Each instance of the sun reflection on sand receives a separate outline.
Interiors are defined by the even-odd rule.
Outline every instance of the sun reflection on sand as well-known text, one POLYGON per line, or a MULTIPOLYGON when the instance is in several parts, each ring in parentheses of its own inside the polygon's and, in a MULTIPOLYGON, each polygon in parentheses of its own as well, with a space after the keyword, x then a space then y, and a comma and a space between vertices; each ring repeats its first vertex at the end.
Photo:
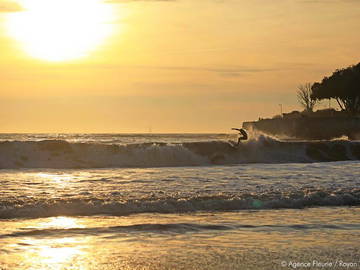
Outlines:
POLYGON ((33 265, 35 269, 51 269, 55 270, 60 269, 79 269, 78 265, 79 265, 81 255, 82 256, 86 256, 86 251, 84 251, 81 244, 86 241, 82 239, 76 238, 69 237, 71 238, 49 239, 33 239, 25 241, 26 245, 25 248, 26 250, 23 259, 24 259, 23 263, 26 265, 33 265))
POLYGON ((39 256, 43 258, 42 260, 45 264, 54 266, 51 268, 53 269, 61 269, 63 264, 64 264, 72 260, 74 256, 81 254, 83 252, 77 247, 58 247, 44 246, 40 248, 39 253, 38 251, 39 256))
MULTIPOLYGON (((24 257, 24 263, 27 265, 34 265, 36 269, 50 269, 54 270, 63 269, 86 269, 86 267, 82 265, 81 260, 82 257, 87 256, 87 253, 84 249, 88 241, 86 238, 74 237, 61 237, 63 238, 25 239, 24 242, 23 248, 25 252, 24 257)), ((38 223, 38 228, 45 229, 62 229, 81 228, 85 226, 79 224, 75 218, 65 217, 53 217, 39 224, 38 223)))

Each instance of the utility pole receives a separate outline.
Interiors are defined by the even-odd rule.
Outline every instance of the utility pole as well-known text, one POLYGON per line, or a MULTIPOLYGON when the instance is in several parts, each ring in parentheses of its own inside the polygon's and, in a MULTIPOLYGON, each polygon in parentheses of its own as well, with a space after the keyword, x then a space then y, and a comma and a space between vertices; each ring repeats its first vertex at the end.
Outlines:
POLYGON ((282 104, 279 104, 280 108, 280 116, 283 117, 283 109, 282 104))

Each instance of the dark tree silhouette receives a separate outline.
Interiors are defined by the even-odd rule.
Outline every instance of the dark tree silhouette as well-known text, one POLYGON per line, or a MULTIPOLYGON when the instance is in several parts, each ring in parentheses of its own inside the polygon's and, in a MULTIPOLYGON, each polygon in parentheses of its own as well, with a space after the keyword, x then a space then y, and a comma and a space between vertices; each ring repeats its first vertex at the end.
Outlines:
POLYGON ((341 109, 346 111, 351 114, 360 114, 360 63, 357 64, 344 69, 340 69, 335 71, 330 77, 324 77, 320 83, 314 83, 312 87, 312 97, 318 100, 334 98, 338 103, 341 109))
POLYGON ((310 112, 312 112, 317 102, 317 99, 313 97, 312 96, 312 84, 310 83, 306 83, 304 84, 299 86, 297 92, 297 97, 298 101, 305 111, 310 112))

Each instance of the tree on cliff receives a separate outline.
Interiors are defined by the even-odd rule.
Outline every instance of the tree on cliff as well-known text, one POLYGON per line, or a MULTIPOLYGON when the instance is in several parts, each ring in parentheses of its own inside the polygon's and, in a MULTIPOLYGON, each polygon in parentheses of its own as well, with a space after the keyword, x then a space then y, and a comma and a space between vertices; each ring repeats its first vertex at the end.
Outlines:
POLYGON ((337 102, 341 109, 346 111, 351 114, 360 114, 360 62, 356 65, 350 66, 347 68, 337 70, 329 77, 324 77, 320 83, 314 83, 312 87, 312 97, 318 100, 334 98, 337 102))
POLYGON ((303 108, 308 112, 312 112, 317 102, 317 99, 312 97, 312 84, 310 83, 306 83, 304 84, 299 86, 297 92, 297 97, 298 101, 303 108))

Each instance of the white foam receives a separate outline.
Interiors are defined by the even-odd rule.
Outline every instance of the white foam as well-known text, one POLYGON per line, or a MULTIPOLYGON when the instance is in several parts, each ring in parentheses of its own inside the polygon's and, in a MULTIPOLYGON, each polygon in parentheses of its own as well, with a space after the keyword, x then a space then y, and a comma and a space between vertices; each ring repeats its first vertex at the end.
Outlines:
POLYGON ((358 190, 346 191, 339 194, 334 194, 330 191, 325 190, 306 193, 300 193, 292 198, 288 197, 286 193, 267 193, 250 195, 244 194, 237 197, 211 195, 213 196, 186 198, 172 198, 152 200, 146 199, 138 200, 120 201, 104 199, 69 199, 47 200, 40 200, 33 202, 8 202, 0 207, 0 219, 32 217, 66 216, 91 215, 112 215, 117 216, 141 213, 177 213, 203 211, 225 211, 257 209, 281 209, 285 208, 296 209, 308 207, 325 206, 345 206, 360 205, 360 194, 358 190))

